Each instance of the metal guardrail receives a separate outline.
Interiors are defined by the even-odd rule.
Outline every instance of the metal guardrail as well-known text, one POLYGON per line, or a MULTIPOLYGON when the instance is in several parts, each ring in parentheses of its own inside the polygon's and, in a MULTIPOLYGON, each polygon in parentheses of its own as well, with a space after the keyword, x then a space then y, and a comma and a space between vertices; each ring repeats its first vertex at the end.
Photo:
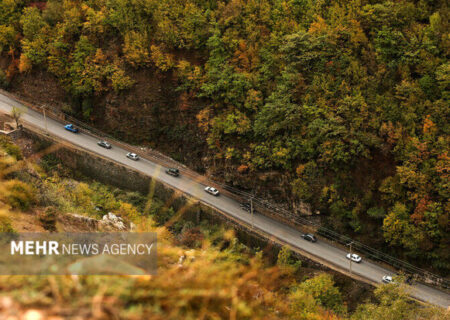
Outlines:
POLYGON ((72 123, 80 128, 85 132, 101 140, 107 140, 125 149, 133 152, 148 160, 156 163, 164 167, 171 167, 179 169, 180 173, 198 182, 215 187, 228 196, 240 202, 252 200, 255 207, 259 211, 266 211, 265 213, 276 218, 278 212, 293 220, 291 222, 303 228, 312 228, 317 234, 330 241, 346 247, 351 242, 354 250, 361 253, 366 257, 374 261, 380 262, 408 274, 414 275, 416 280, 445 289, 450 289, 450 280, 437 275, 417 267, 405 261, 398 259, 376 249, 370 247, 352 239, 304 218, 293 213, 264 199, 261 199, 252 194, 222 183, 214 181, 191 170, 184 165, 152 149, 136 147, 121 141, 108 134, 94 128, 62 111, 47 105, 40 107, 23 100, 13 95, 6 91, 0 89, 1 93, 17 101, 38 112, 43 114, 45 108, 45 115, 53 119, 72 123))

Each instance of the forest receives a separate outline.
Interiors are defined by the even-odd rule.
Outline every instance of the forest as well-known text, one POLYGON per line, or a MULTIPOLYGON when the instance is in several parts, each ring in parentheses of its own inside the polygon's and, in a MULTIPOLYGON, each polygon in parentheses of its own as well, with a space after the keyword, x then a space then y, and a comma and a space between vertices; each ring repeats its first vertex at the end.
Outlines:
POLYGON ((133 222, 137 232, 156 232, 158 239, 158 270, 156 275, 90 275, 0 275, 0 318, 20 320, 63 319, 246 319, 347 320, 382 320, 388 312, 391 320, 442 320, 448 312, 444 308, 422 305, 410 299, 408 286, 399 282, 383 285, 376 289, 336 273, 320 270, 301 260, 286 246, 276 249, 271 245, 259 248, 244 244, 229 226, 215 219, 202 218, 200 223, 194 223, 186 214, 190 205, 176 206, 176 197, 164 200, 154 193, 144 194, 103 184, 67 167, 52 152, 56 147, 46 142, 23 137, 13 140, 0 135, 0 232, 70 232, 119 231, 114 229, 92 229, 92 224, 73 219, 74 214, 91 219, 101 219, 106 212, 111 212, 121 217, 126 223, 133 222), (103 211, 94 209, 101 204, 103 211))
POLYGON ((53 0, 37 2, 17 0, 2 0, 0 4, 0 87, 19 92, 23 83, 44 74, 64 93, 59 101, 64 110, 127 140, 156 147, 187 163, 195 162, 213 177, 246 189, 257 188, 262 195, 270 195, 293 209, 300 200, 309 204, 314 212, 319 211, 327 226, 402 258, 445 275, 450 271, 449 132, 450 62, 449 12, 447 1, 419 0, 384 1, 380 0, 222 0, 53 0), (174 98, 166 105, 149 98, 143 103, 135 97, 146 94, 142 87, 158 79, 174 98))

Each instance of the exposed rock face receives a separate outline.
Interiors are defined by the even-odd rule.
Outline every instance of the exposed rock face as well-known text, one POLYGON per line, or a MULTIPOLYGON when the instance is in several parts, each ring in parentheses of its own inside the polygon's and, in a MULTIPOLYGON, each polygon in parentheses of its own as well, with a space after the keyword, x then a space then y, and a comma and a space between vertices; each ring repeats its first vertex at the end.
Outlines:
POLYGON ((75 232, 84 231, 93 232, 99 230, 99 220, 92 218, 76 214, 72 214, 68 214, 60 215, 58 217, 58 222, 60 222, 64 231, 69 232, 75 232))
POLYGON ((110 212, 103 216, 101 220, 99 220, 92 218, 76 214, 70 214, 64 215, 61 222, 65 225, 69 224, 78 227, 77 230, 81 228, 82 230, 91 231, 134 231, 136 228, 135 224, 126 222, 120 217, 110 212), (83 228, 80 227, 83 226, 83 228))
POLYGON ((103 216, 102 220, 99 221, 99 222, 101 229, 102 229, 110 230, 108 229, 123 231, 129 230, 125 223, 123 219, 110 212, 109 213, 103 216))

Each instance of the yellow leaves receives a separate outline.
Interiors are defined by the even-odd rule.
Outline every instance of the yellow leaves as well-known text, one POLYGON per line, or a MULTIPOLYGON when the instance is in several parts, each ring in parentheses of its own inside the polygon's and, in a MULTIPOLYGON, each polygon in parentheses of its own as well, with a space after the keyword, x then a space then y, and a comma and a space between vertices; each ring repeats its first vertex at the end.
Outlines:
POLYGON ((349 34, 351 35, 350 40, 353 44, 364 44, 368 42, 368 40, 363 30, 360 25, 360 22, 356 20, 352 19, 350 21, 351 27, 350 31, 353 31, 349 34))
POLYGON ((92 207, 91 199, 93 194, 93 192, 90 188, 88 184, 84 183, 79 183, 74 189, 71 194, 72 198, 72 199, 77 205, 81 206, 86 209, 92 207))
POLYGON ((418 192, 427 188, 427 183, 429 178, 423 173, 414 165, 405 165, 403 166, 397 166, 397 176, 399 177, 400 183, 413 190, 415 190, 418 192))
POLYGON ((275 157, 282 158, 286 157, 288 155, 289 151, 287 148, 279 148, 274 154, 275 157))
POLYGON ((311 24, 309 29, 308 32, 312 34, 317 33, 324 33, 328 31, 328 26, 323 18, 319 16, 317 16, 316 21, 312 23, 311 24))
POLYGON ((151 61, 150 57, 150 53, 148 47, 148 40, 146 36, 141 33, 133 31, 129 31, 124 38, 123 50, 125 58, 132 66, 137 67, 146 65, 151 61))
POLYGON ((176 66, 178 73, 178 75, 182 78, 191 86, 195 87, 199 86, 203 75, 201 67, 193 65, 189 62, 183 59, 179 59, 176 66))
POLYGON ((226 240, 230 241, 236 237, 234 230, 230 229, 226 230, 223 234, 223 236, 222 236, 224 240, 226 240))
POLYGON ((106 18, 105 8, 104 7, 99 11, 97 11, 91 8, 86 4, 82 4, 82 8, 85 13, 86 17, 86 21, 83 24, 83 31, 87 34, 96 34, 100 35, 104 33, 105 31, 105 27, 104 22, 106 18))
POLYGON ((0 53, 7 50, 8 49, 13 47, 15 38, 16 38, 16 32, 14 28, 15 27, 10 26, 0 25, 0 53))
POLYGON ((111 77, 112 86, 115 91, 117 92, 131 88, 135 82, 135 81, 128 76, 126 75, 124 70, 120 68, 116 68, 111 77))
POLYGON ((198 122, 198 126, 202 131, 206 133, 209 129, 210 120, 211 116, 211 110, 208 108, 204 108, 206 109, 202 109, 196 116, 196 118, 198 122))
POLYGON ((0 199, 12 207, 12 208, 26 211, 30 209, 31 205, 35 200, 35 191, 33 187, 21 181, 15 179, 11 180, 0 182, 0 199))
POLYGON ((98 48, 96 51, 96 52, 92 61, 96 64, 103 65, 105 65, 107 62, 107 58, 105 54, 103 53, 102 49, 98 48))
MULTIPOLYGON (((0 232, 14 232, 14 228, 13 228, 11 220, 9 211, 5 209, 1 209, 1 207, 0 208, 0 232)), ((0 204, 1 205, 1 201, 0 204)))
POLYGON ((164 72, 169 70, 175 66, 175 61, 173 55, 166 53, 163 52, 159 46, 153 45, 150 48, 151 54, 151 58, 153 62, 157 68, 164 72))
POLYGON ((9 155, 5 153, 0 149, 0 180, 4 174, 6 174, 7 169, 17 163, 17 161, 14 157, 9 155))
POLYGON ((240 151, 233 147, 228 147, 225 152, 225 159, 228 160, 235 159, 239 159, 240 157, 240 151))
POLYGON ((140 217, 139 221, 134 221, 134 222, 136 226, 136 232, 156 232, 157 234, 158 242, 159 242, 164 239, 168 240, 167 239, 167 237, 171 237, 170 233, 166 228, 162 227, 157 227, 156 223, 151 216, 145 215, 144 215, 140 217))
POLYGON ((201 79, 203 75, 201 67, 197 66, 195 66, 193 72, 189 78, 189 80, 194 81, 199 80, 201 79))
POLYGON ((252 153, 249 151, 246 152, 242 155, 243 159, 249 163, 250 163, 250 167, 254 167, 253 166, 251 163, 251 161, 253 157, 252 153))
POLYGON ((178 61, 177 66, 178 71, 182 74, 185 75, 189 73, 191 68, 191 64, 187 61, 183 59, 182 59, 178 61))
POLYGON ((408 209, 404 204, 397 202, 385 218, 383 222, 383 230, 385 239, 393 245, 400 245, 405 248, 411 250, 416 250, 423 240, 424 236, 420 229, 417 228, 414 224, 410 223, 410 213, 408 209))
POLYGON ((320 320, 321 318, 319 314, 320 309, 315 300, 310 294, 302 290, 296 290, 290 294, 289 298, 291 313, 293 319, 310 320, 308 319, 315 320, 320 320))
POLYGON ((120 216, 129 220, 130 221, 137 222, 139 219, 140 215, 136 208, 132 205, 128 203, 122 202, 121 203, 120 207, 117 211, 117 212, 120 216))
POLYGON ((313 296, 314 298, 319 304, 327 309, 330 309, 339 314, 343 314, 347 311, 343 305, 342 297, 339 289, 335 285, 334 279, 331 274, 326 273, 322 273, 318 275, 301 283, 298 287, 299 290, 302 290, 313 296))
POLYGON ((450 174, 450 156, 449 156, 447 151, 446 151, 438 156, 438 161, 436 165, 436 172, 444 178, 448 179, 450 174))
POLYGON ((305 165, 304 164, 300 164, 296 169, 296 172, 299 177, 301 177, 305 168, 305 165))

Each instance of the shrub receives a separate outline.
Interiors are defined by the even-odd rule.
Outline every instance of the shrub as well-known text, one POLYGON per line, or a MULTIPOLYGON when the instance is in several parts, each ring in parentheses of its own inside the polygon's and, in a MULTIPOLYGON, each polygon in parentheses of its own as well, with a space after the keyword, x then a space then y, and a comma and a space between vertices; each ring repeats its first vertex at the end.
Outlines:
POLYGON ((175 63, 174 58, 171 54, 164 53, 158 46, 153 45, 150 47, 151 51, 151 58, 156 67, 162 71, 165 72, 169 70, 174 67, 175 67, 175 63))
POLYGON ((128 76, 126 75, 124 70, 118 68, 116 71, 114 71, 111 77, 112 86, 115 92, 119 92, 123 90, 126 90, 132 87, 135 82, 135 81, 128 76))
POLYGON ((82 208, 87 211, 91 210, 93 207, 92 198, 94 194, 94 191, 90 189, 89 185, 85 183, 78 183, 71 193, 72 200, 74 204, 82 208))
POLYGON ((292 254, 292 252, 289 246, 283 246, 279 252, 278 254, 277 261, 277 265, 281 268, 288 268, 286 269, 292 268, 294 272, 295 271, 301 267, 301 261, 294 258, 292 254))
POLYGON ((3 214, 0 214, 0 232, 7 232, 11 233, 16 231, 14 229, 12 226, 11 221, 9 217, 3 214))
POLYGON ((150 206, 145 212, 151 215, 154 219, 157 224, 157 225, 161 226, 167 223, 175 214, 175 213, 172 207, 166 208, 168 207, 165 207, 163 202, 153 199, 150 205, 150 206))
POLYGON ((386 213, 384 209, 385 208, 379 207, 372 207, 367 210, 367 214, 371 217, 377 219, 381 219, 385 217, 386 213))
POLYGON ((197 248, 201 246, 204 239, 204 236, 202 232, 199 227, 193 227, 195 228, 191 228, 184 230, 184 228, 180 237, 180 243, 190 248, 197 248))
POLYGON ((46 230, 51 231, 51 232, 56 231, 56 225, 57 215, 58 213, 55 207, 47 207, 45 211, 40 215, 39 219, 42 225, 46 230))
POLYGON ((304 282, 299 285, 299 289, 310 294, 324 307, 332 310, 336 312, 341 314, 346 312, 346 308, 344 307, 341 294, 339 290, 335 285, 333 278, 330 274, 323 273, 319 275, 304 282))
POLYGON ((31 206, 35 201, 35 191, 33 187, 21 181, 17 180, 10 180, 2 184, 4 185, 0 185, 0 198, 1 198, 14 209, 19 209, 25 211, 29 210, 31 206))
POLYGON ((20 149, 17 145, 13 144, 9 138, 4 136, 0 136, 0 147, 4 149, 6 152, 17 160, 22 160, 23 158, 22 153, 20 149))
POLYGON ((130 31, 125 35, 124 40, 123 50, 126 61, 135 67, 145 66, 151 61, 150 57, 150 53, 148 49, 148 40, 145 35, 138 33, 139 32, 130 31))
POLYGON ((137 222, 137 221, 140 216, 140 215, 136 208, 132 205, 128 203, 122 202, 117 212, 123 218, 125 218, 129 220, 130 221, 137 222))

